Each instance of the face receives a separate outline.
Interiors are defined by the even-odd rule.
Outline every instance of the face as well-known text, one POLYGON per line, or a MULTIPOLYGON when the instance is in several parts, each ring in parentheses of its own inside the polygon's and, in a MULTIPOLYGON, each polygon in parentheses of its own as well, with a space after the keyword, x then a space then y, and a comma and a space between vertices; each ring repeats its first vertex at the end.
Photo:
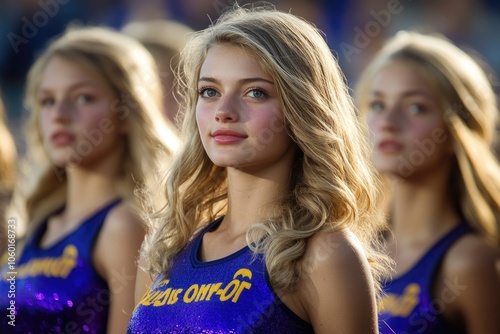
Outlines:
POLYGON ((284 161, 290 165, 293 159, 294 146, 285 129, 282 111, 273 79, 262 67, 258 59, 247 51, 239 47, 228 45, 217 45, 210 48, 201 69, 198 84, 199 95, 196 110, 196 114, 199 131, 205 150, 210 158, 216 165, 224 167, 233 167, 249 171, 254 170, 264 169, 284 161))
POLYGON ((412 64, 401 62, 393 62, 382 68, 374 78, 371 86, 367 112, 367 121, 370 131, 371 139, 374 145, 374 163, 377 169, 382 172, 406 178, 417 177, 435 170, 451 159, 453 153, 447 129, 443 118, 443 114, 436 94, 426 77, 412 64))
POLYGON ((44 146, 50 158, 54 164, 64 167, 73 166, 89 166, 99 163, 105 157, 109 157, 111 152, 124 145, 123 136, 117 114, 112 112, 111 106, 116 97, 111 88, 97 72, 62 58, 54 57, 47 65, 42 76, 37 101, 40 112, 39 123, 44 146))

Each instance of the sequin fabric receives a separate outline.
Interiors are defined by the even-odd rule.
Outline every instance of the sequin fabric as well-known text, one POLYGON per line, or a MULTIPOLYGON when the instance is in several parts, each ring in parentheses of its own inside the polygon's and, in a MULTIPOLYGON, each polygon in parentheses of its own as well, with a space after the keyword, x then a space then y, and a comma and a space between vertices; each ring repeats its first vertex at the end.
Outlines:
POLYGON ((121 200, 115 200, 104 207, 81 224, 76 230, 48 248, 39 248, 39 242, 47 226, 47 220, 43 223, 33 237, 27 244, 20 259, 15 268, 15 298, 5 298, 10 287, 9 279, 12 275, 7 267, 2 267, 2 273, 0 306, 4 314, 0 320, 0 333, 44 334, 49 333, 90 333, 101 334, 106 332, 110 294, 107 284, 94 269, 91 256, 93 246, 107 214, 110 209, 121 200), (6 317, 5 310, 9 308, 12 300, 15 304, 15 311, 8 310, 6 317), (7 317, 12 313, 15 317, 7 317))
POLYGON ((145 295, 136 307, 128 327, 128 334, 202 334, 273 333, 302 334, 313 333, 311 325, 302 320, 283 304, 270 287, 262 257, 258 256, 256 260, 252 261, 252 251, 246 247, 227 257, 215 261, 200 262, 197 257, 202 238, 206 231, 214 228, 220 223, 221 218, 211 224, 198 235, 176 258, 170 277, 158 277, 152 287, 145 295))

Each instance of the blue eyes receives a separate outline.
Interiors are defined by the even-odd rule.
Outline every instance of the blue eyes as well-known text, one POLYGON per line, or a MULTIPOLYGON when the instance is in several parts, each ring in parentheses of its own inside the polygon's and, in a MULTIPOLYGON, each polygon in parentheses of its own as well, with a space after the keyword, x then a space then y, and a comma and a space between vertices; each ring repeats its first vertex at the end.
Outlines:
MULTIPOLYGON (((413 114, 415 115, 424 113, 427 109, 422 104, 414 103, 413 104, 403 105, 399 107, 401 111, 405 111, 409 113, 409 114, 413 114)), ((381 112, 387 109, 387 106, 382 102, 374 101, 376 102, 373 102, 369 103, 369 110, 373 112, 381 112)))
MULTIPOLYGON (((245 94, 245 96, 258 100, 263 99, 267 96, 266 92, 262 89, 258 88, 250 88, 245 94)), ((220 95, 218 91, 213 88, 205 87, 201 87, 198 91, 200 96, 203 98, 212 98, 219 97, 220 95)))

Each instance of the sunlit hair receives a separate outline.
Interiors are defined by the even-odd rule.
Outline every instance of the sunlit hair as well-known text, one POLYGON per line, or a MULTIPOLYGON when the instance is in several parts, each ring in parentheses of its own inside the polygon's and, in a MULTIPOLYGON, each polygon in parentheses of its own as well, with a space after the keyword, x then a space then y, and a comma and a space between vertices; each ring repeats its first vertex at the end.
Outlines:
POLYGON ((2 100, 0 100, 0 171, 0 195, 3 201, 6 195, 8 198, 11 194, 15 184, 16 168, 16 149, 13 138, 6 124, 6 116, 2 100))
POLYGON ((15 185, 16 175, 16 149, 13 138, 6 124, 6 117, 2 101, 0 98, 0 178, 0 254, 2 253, 4 245, 3 242, 7 231, 6 227, 7 219, 6 212, 9 207, 15 185))
POLYGON ((138 197, 132 194, 136 185, 143 186, 149 182, 148 178, 166 156, 170 155, 178 144, 175 130, 164 121, 161 109, 161 89, 155 63, 151 56, 141 44, 132 38, 106 28, 96 27, 73 27, 49 45, 47 49, 38 57, 29 72, 26 95, 26 104, 31 113, 27 126, 28 144, 28 160, 33 168, 29 168, 29 172, 33 178, 27 197, 27 209, 30 221, 37 221, 44 217, 64 202, 66 189, 66 176, 63 168, 54 166, 43 148, 39 118, 40 112, 39 90, 43 74, 49 62, 57 57, 94 71, 111 87, 116 97, 110 107, 126 125, 127 133, 124 137, 126 147, 121 172, 118 176, 122 196, 135 207, 139 205, 138 197))
POLYGON ((290 180, 290 189, 276 204, 276 216, 261 222, 247 234, 247 242, 255 252, 263 252, 273 286, 282 291, 294 289, 301 274, 301 259, 305 252, 308 239, 320 231, 350 228, 357 234, 366 250, 376 281, 384 270, 383 257, 373 246, 374 230, 383 221, 376 207, 379 181, 369 162, 369 148, 354 111, 352 102, 337 63, 319 32, 310 24, 295 16, 268 8, 235 8, 222 16, 214 25, 195 36, 182 56, 179 76, 186 101, 182 132, 186 137, 186 144, 174 163, 166 184, 169 203, 156 222, 156 229, 148 237, 143 257, 149 261, 147 268, 154 274, 169 271, 173 258, 187 243, 197 228, 224 213, 227 203, 226 169, 214 165, 204 150, 196 124, 195 111, 198 97, 197 84, 201 67, 209 49, 218 44, 236 45, 257 57, 273 79, 283 110, 286 129, 298 147, 293 171, 290 180))
POLYGON ((411 32, 401 32, 390 40, 361 75, 355 93, 361 116, 365 115, 368 108, 369 89, 374 76, 385 66, 393 62, 403 62, 415 66, 426 74, 440 99, 439 103, 453 143, 456 159, 450 182, 449 193, 461 215, 475 228, 500 245, 500 168, 491 147, 495 137, 495 126, 497 122, 498 112, 496 97, 487 74, 473 58, 441 36, 432 36, 411 32))
POLYGON ((131 22, 123 27, 122 32, 136 39, 143 44, 146 48, 153 56, 157 64, 160 71, 160 76, 164 88, 165 111, 166 116, 174 123, 181 123, 176 117, 178 109, 178 104, 182 98, 175 95, 175 91, 172 86, 174 79, 173 69, 177 66, 180 53, 185 46, 189 36, 193 31, 191 28, 179 22, 166 20, 153 20, 149 21, 137 21, 131 22))

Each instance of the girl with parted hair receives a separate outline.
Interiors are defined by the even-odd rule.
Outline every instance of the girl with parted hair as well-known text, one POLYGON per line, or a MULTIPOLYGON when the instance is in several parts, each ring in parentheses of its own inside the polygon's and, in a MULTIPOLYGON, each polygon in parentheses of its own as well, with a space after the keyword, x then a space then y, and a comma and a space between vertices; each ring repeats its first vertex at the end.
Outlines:
POLYGON ((169 172, 165 186, 168 202, 165 209, 151 219, 152 228, 141 254, 145 271, 138 274, 137 305, 128 328, 129 333, 363 333, 377 333, 375 302, 379 278, 386 270, 387 260, 376 250, 374 233, 383 220, 376 206, 379 194, 378 181, 369 162, 369 149, 338 65, 320 34, 311 24, 290 14, 263 7, 247 8, 236 7, 223 15, 214 25, 198 33, 189 43, 180 59, 179 77, 185 99, 182 129, 186 142, 169 172))
POLYGON ((389 176, 392 192, 389 209, 392 234, 387 236, 388 251, 396 264, 396 274, 384 287, 385 296, 380 304, 381 333, 500 333, 500 252, 500 168, 491 148, 498 112, 495 94, 485 72, 473 58, 443 38, 401 31, 397 36, 390 40, 365 70, 359 80, 355 93, 360 112, 368 124, 374 148, 373 158, 376 168, 383 174, 389 176))
POLYGON ((146 188, 151 185, 152 177, 148 176, 174 150, 178 140, 174 130, 165 123, 162 114, 160 81, 151 55, 136 40, 104 28, 89 27, 70 29, 62 36, 51 43, 35 62, 28 75, 26 101, 31 114, 28 126, 28 149, 30 188, 26 195, 26 208, 29 220, 26 242, 14 268, 7 267, 1 285, 8 288, 11 279, 9 272, 15 271, 15 299, 2 298, 2 309, 8 310, 7 318, 2 319, 0 332, 66 333, 71 332, 108 333, 124 333, 133 308, 136 267, 136 259, 144 234, 144 227, 138 215, 139 199, 133 192, 136 187, 146 188))

